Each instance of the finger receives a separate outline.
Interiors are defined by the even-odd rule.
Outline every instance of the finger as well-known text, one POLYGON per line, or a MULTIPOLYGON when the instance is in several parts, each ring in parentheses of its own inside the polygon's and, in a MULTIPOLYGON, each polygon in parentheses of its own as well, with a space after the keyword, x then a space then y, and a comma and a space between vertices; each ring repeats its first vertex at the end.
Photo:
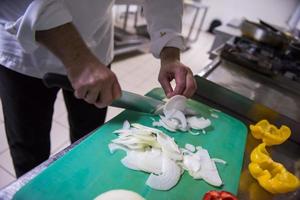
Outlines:
POLYGON ((100 90, 102 88, 98 87, 94 87, 93 89, 90 89, 84 99, 85 101, 91 104, 92 104, 96 103, 98 96, 99 98, 100 90))
POLYGON ((102 87, 101 94, 99 99, 100 100, 95 103, 95 106, 99 108, 103 108, 106 107, 112 103, 113 99, 113 97, 112 84, 108 84, 110 85, 106 85, 108 86, 103 88, 102 87))
POLYGON ((169 77, 168 73, 160 73, 159 76, 158 80, 162 87, 167 97, 170 98, 173 91, 173 89, 170 83, 170 82, 172 79, 173 78, 169 77))
POLYGON ((188 98, 192 97, 195 92, 197 88, 196 82, 193 76, 192 72, 190 72, 187 74, 186 81, 186 87, 184 93, 183 91, 183 95, 187 97, 188 98))
POLYGON ((85 86, 83 86, 75 90, 74 94, 76 98, 80 99, 84 99, 88 91, 87 87, 85 86))
POLYGON ((174 96, 175 95, 179 95, 183 94, 184 91, 186 87, 186 81, 187 69, 184 67, 180 67, 175 73, 175 79, 176 85, 174 91, 172 95, 174 96))
POLYGON ((119 83, 117 79, 116 80, 113 85, 113 91, 112 89, 113 93, 113 99, 117 99, 121 97, 121 88, 119 83))

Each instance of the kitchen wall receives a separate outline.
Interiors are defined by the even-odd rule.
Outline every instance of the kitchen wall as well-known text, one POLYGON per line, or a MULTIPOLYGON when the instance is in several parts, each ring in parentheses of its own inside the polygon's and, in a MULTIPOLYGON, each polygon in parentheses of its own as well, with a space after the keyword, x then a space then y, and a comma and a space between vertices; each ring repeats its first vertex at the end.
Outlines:
POLYGON ((207 17, 205 21, 204 29, 207 30, 211 21, 215 18, 219 18, 223 23, 227 23, 229 21, 234 18, 238 18, 245 17, 252 20, 262 19, 270 23, 275 24, 281 26, 286 26, 286 23, 292 13, 296 7, 297 3, 300 3, 300 0, 202 0, 203 4, 208 5, 209 9, 207 17))

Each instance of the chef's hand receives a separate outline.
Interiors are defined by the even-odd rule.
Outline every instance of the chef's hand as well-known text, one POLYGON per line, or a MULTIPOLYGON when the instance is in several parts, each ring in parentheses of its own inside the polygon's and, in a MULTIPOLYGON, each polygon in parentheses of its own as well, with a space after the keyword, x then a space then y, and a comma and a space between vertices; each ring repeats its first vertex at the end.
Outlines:
POLYGON ((121 95, 121 89, 119 83, 115 74, 107 67, 96 60, 92 61, 94 62, 90 62, 83 64, 85 65, 79 63, 76 67, 67 68, 67 73, 73 87, 75 91, 75 96, 80 99, 84 99, 87 102, 94 105, 99 108, 102 108, 111 105, 112 101, 120 97, 121 95))
POLYGON ((160 55, 161 61, 161 68, 160 70, 158 79, 167 97, 169 98, 175 95, 183 95, 189 98, 190 97, 194 94, 197 88, 196 82, 193 76, 192 70, 180 62, 180 54, 179 49, 170 47, 165 47, 162 51, 160 55), (174 78, 175 80, 176 85, 174 89, 174 91, 170 83, 174 78))
POLYGON ((113 100, 118 99, 121 95, 121 90, 117 79, 114 73, 99 61, 97 57, 89 49, 72 23, 69 23, 46 30, 36 31, 36 40, 45 46, 63 62, 72 85, 75 90, 75 96, 78 98, 83 99, 87 102, 93 104, 98 107, 101 108, 105 107, 111 104, 113 100))

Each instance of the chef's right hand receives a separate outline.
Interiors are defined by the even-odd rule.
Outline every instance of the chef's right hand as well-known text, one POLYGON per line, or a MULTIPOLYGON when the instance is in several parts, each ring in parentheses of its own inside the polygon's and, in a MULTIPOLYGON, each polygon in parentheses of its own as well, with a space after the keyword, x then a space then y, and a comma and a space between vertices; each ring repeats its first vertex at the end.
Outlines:
POLYGON ((97 60, 92 61, 94 62, 88 62, 88 64, 84 63, 78 63, 78 65, 71 68, 67 68, 68 76, 75 91, 74 93, 77 98, 82 99, 91 104, 94 104, 96 107, 101 108, 111 105, 113 100, 118 99, 121 95, 121 89, 119 83, 115 74, 108 68, 97 60))
POLYGON ((69 79, 75 91, 75 96, 80 99, 83 99, 87 102, 101 108, 105 107, 111 104, 113 100, 118 99, 121 95, 121 90, 117 79, 114 73, 99 61, 97 57, 93 54, 85 43, 80 34, 72 23, 67 23, 60 26, 45 30, 36 31, 36 41, 44 45, 45 46, 60 59, 66 68, 69 79))

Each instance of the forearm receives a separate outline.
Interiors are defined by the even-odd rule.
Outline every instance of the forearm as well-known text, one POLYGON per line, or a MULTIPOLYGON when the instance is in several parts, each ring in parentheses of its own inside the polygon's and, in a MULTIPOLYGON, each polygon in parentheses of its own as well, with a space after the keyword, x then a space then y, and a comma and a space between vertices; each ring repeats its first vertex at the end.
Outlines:
POLYGON ((97 59, 88 48, 85 43, 76 29, 70 22, 61 26, 52 29, 40 31, 36 31, 36 41, 42 44, 58 57, 63 63, 67 69, 79 65, 85 65, 91 63, 99 62, 97 59))
POLYGON ((87 102, 101 108, 110 105, 114 99, 119 98, 121 94, 121 89, 115 74, 97 59, 89 49, 74 26, 70 23, 51 29, 43 31, 36 31, 36 41, 44 45, 62 61, 66 68, 67 74, 75 91, 75 96, 78 98, 83 99, 87 102))
POLYGON ((176 61, 180 61, 180 50, 178 48, 170 47, 164 47, 161 52, 160 55, 161 63, 162 65, 166 64, 170 62, 176 61))

